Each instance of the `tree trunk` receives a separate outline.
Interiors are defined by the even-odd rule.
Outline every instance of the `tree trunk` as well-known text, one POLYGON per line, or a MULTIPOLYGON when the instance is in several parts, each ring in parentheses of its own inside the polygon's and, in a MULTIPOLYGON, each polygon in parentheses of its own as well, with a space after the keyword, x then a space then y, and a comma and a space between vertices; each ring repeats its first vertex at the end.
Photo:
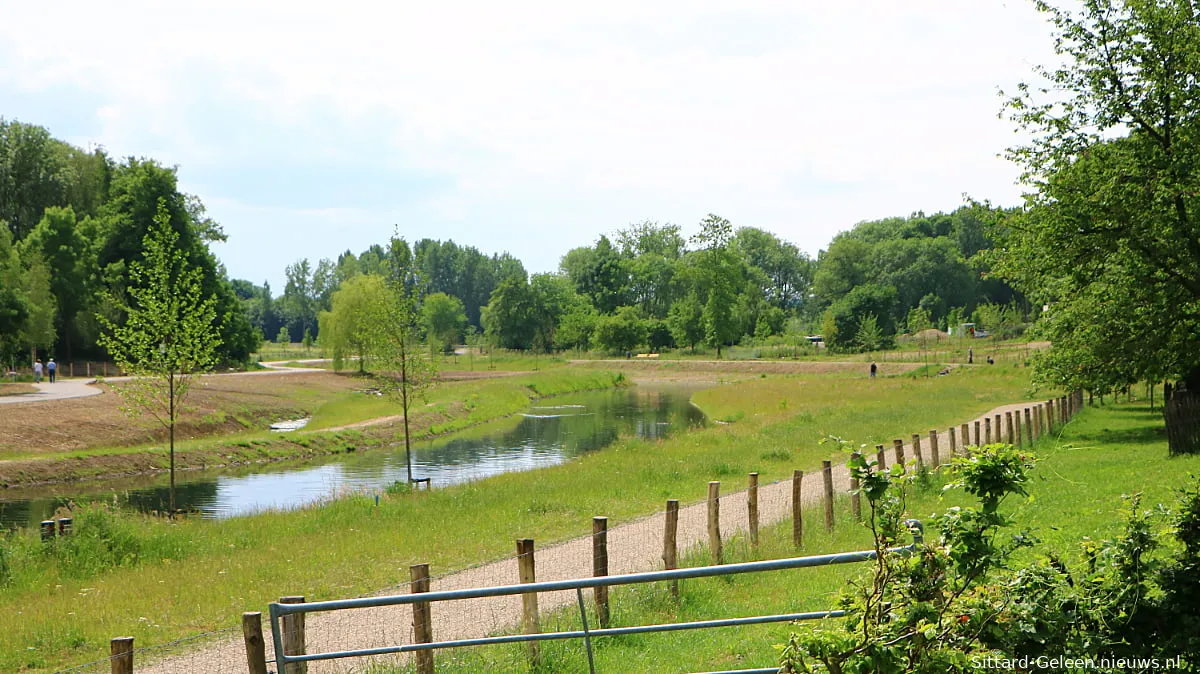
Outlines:
POLYGON ((176 509, 175 470, 175 454, 174 450, 175 438, 175 423, 176 419, 175 408, 175 381, 172 373, 169 377, 169 445, 169 517, 173 519, 176 509))
POLYGON ((1181 386, 1169 388, 1164 393, 1164 402, 1163 409, 1168 438, 1169 452, 1172 455, 1200 453, 1200 368, 1194 368, 1184 379, 1181 386))

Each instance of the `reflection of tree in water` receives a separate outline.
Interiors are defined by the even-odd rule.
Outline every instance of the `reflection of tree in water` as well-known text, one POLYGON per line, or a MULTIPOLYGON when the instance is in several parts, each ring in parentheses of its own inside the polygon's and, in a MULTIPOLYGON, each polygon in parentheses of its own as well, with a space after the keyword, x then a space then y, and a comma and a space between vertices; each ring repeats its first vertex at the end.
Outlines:
MULTIPOLYGON (((604 448, 623 436, 658 440, 675 431, 705 425, 704 413, 690 403, 690 390, 637 388, 576 395, 542 402, 516 421, 510 420, 496 430, 463 436, 419 447, 413 457, 439 486, 514 470, 525 470, 558 463, 573 456, 604 448)), ((192 480, 177 483, 177 504, 183 509, 226 513, 225 492, 218 490, 218 475, 224 486, 234 482, 242 484, 243 498, 249 486, 252 501, 258 496, 275 503, 283 493, 294 494, 296 506, 312 499, 296 491, 305 473, 322 473, 330 480, 323 494, 349 480, 370 490, 404 477, 396 472, 396 454, 382 451, 335 457, 290 468, 261 469, 231 469, 191 475, 192 480), (242 478, 259 479, 252 486, 242 483, 242 478)), ((168 489, 157 479, 83 486, 69 495, 76 502, 113 502, 114 491, 119 505, 143 512, 164 512, 168 506, 168 489), (91 490, 93 495, 79 495, 91 490)), ((69 500, 65 497, 35 498, 44 492, 34 492, 35 499, 0 502, 0 526, 36 526, 69 500)))

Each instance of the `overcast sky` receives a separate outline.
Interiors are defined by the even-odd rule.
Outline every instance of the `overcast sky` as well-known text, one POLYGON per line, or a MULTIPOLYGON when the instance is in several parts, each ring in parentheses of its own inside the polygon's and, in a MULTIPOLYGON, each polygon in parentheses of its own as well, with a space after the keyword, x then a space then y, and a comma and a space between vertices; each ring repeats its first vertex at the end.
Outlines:
POLYGON ((405 238, 453 239, 489 253, 508 250, 534 272, 554 270, 565 251, 643 219, 680 224, 690 234, 707 212, 776 233, 814 255, 839 231, 865 219, 957 208, 966 195, 1009 205, 1018 201, 1017 169, 998 156, 1015 139, 1009 122, 999 118, 999 90, 1029 79, 1032 65, 1053 61, 1049 27, 1024 0, 635 2, 259 2, 243 0, 0 2, 0 116, 46 126, 54 135, 82 146, 102 144, 115 156, 148 156, 179 168, 181 188, 201 197, 230 239, 215 249, 233 277, 269 282, 280 293, 285 265, 302 257, 316 259, 386 241, 396 224, 405 238))

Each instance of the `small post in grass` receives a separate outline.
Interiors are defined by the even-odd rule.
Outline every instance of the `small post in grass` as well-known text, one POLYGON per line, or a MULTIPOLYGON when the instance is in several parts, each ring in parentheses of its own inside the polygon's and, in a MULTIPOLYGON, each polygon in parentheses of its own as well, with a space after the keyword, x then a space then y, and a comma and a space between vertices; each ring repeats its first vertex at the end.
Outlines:
POLYGON ((720 481, 709 481, 708 486, 708 496, 707 505, 709 542, 713 563, 717 565, 723 564, 723 556, 719 517, 720 505, 720 481))
POLYGON ((832 478, 832 464, 830 460, 826 460, 822 462, 822 473, 824 489, 824 497, 825 523, 827 532, 832 532, 834 528, 834 494, 832 478))
POLYGON ((133 650, 134 637, 118 637, 112 639, 110 643, 110 668, 111 674, 133 674, 134 670, 134 648, 133 650))
POLYGON ((53 542, 55 536, 55 524, 54 520, 45 520, 41 522, 41 539, 43 543, 53 542))
POLYGON ((912 436, 912 447, 914 455, 916 459, 917 468, 919 472, 924 470, 924 459, 921 444, 921 438, 920 434, 914 433, 912 436))
POLYGON ((792 506, 793 538, 794 546, 798 548, 802 546, 803 523, 802 514, 802 484, 804 474, 802 470, 794 470, 792 481, 792 506))
POLYGON ((895 464, 903 467, 905 464, 903 441, 900 439, 893 439, 893 445, 895 464))
POLYGON ((984 432, 985 444, 992 444, 992 426, 990 417, 984 417, 984 432))
POLYGON ((929 432, 929 438, 931 453, 931 463, 935 469, 940 465, 939 444, 938 431, 932 428, 929 432))
MULTIPOLYGON (((860 485, 857 477, 853 477, 853 472, 850 481, 852 513, 856 521, 862 521, 861 502, 861 495, 858 490, 860 485)), ((858 452, 852 452, 852 460, 856 460, 861 459, 861 454, 858 452)))
POLYGON ((882 471, 886 469, 886 453, 883 444, 876 444, 876 452, 877 470, 882 471))
POLYGON ((1034 440, 1034 427, 1032 421, 1031 409, 1028 407, 1024 407, 1024 417, 1025 435, 1027 439, 1027 444, 1031 446, 1034 440))
POLYGON ((1014 445, 1019 447, 1023 446, 1024 440, 1024 432, 1022 426, 1021 412, 1018 410, 1013 414, 1014 420, 1015 440, 1014 445))
MULTIPOLYGON (((281 620, 281 626, 284 650, 284 655, 302 655, 306 653, 305 614, 300 613, 284 616, 281 620)), ((282 674, 307 674, 307 663, 288 663, 282 670, 282 674)), ((297 604, 306 602, 304 596, 286 596, 280 598, 279 603, 284 604, 297 604)))
MULTIPOLYGON (((517 539, 517 545, 519 580, 520 584, 530 584, 536 582, 535 563, 534 552, 535 548, 533 539, 517 539)), ((523 620, 523 633, 528 634, 536 634, 540 632, 537 592, 528 592, 522 594, 523 620)), ((540 667, 540 650, 538 641, 531 641, 526 644, 532 670, 540 667)))
MULTIPOLYGON (((607 517, 599 516, 593 518, 593 576, 598 577, 608 576, 607 525, 607 517)), ((605 628, 609 626, 610 613, 609 606, 608 587, 601 585, 594 588, 594 598, 598 622, 601 628, 605 628)))
POLYGON ((757 551, 759 543, 759 522, 758 499, 758 480, 759 474, 753 471, 749 476, 747 497, 748 522, 750 541, 753 550, 757 551))
POLYGON ((70 536, 73 532, 73 522, 72 518, 65 517, 58 519, 58 536, 63 537, 70 536))
POLYGON ((975 420, 974 425, 974 437, 975 441, 973 444, 977 447, 982 446, 981 424, 980 420, 975 420))
MULTIPOLYGON (((431 606, 429 602, 414 602, 412 607, 414 638, 414 643, 431 643, 433 640, 431 606)), ((426 593, 430 591, 430 577, 428 564, 410 565, 411 593, 426 593)), ((433 652, 429 650, 422 650, 414 652, 414 659, 417 674, 434 674, 434 663, 433 652)))
POLYGON ((957 453, 957 448, 956 429, 952 425, 948 430, 949 444, 949 458, 953 458, 957 453))
POLYGON ((998 443, 1002 442, 1002 436, 1001 415, 997 413, 994 417, 994 432, 995 442, 998 443))
POLYGON ((243 612, 242 626, 249 674, 268 674, 265 655, 265 644, 262 627, 261 612, 243 612))
POLYGON ((1008 441, 1011 444, 1015 445, 1019 443, 1015 440, 1013 415, 1011 411, 1007 411, 1005 414, 1006 429, 1008 441))
POLYGON ((966 423, 961 424, 960 432, 961 448, 965 455, 970 444, 970 426, 966 423))
MULTIPOLYGON (((665 569, 669 570, 677 568, 677 539, 679 504, 678 500, 672 499, 667 501, 665 514, 663 560, 665 569)), ((678 601, 678 580, 671 580, 671 591, 674 598, 678 601)))

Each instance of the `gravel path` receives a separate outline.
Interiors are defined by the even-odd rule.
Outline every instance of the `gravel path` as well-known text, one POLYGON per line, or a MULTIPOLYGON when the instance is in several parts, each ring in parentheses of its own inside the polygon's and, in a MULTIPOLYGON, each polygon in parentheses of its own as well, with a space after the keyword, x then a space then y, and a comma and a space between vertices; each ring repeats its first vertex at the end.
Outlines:
MULTIPOLYGON (((308 615, 306 628, 308 652, 391 646, 412 642, 412 616, 409 607, 389 607, 308 615)), ((434 603, 432 611, 435 640, 462 639, 482 636, 520 624, 521 608, 519 596, 434 603)), ((609 573, 616 574, 661 569, 663 514, 658 514, 614 527, 608 531, 609 573)), ((235 638, 206 643, 189 652, 148 664, 137 663, 138 673, 174 674, 180 672, 247 672, 244 648, 239 631, 235 638)), ((549 581, 591 576, 592 537, 583 537, 536 550, 537 581, 549 581)), ((433 578, 432 590, 449 590, 518 583, 518 571, 515 557, 433 578)), ((760 523, 763 527, 790 518, 791 482, 787 480, 759 486, 760 523)), ((681 555, 686 548, 707 544, 707 505, 702 503, 680 508, 678 538, 681 555)), ((723 539, 746 530, 747 524, 746 491, 723 494, 720 505, 720 525, 723 539)), ((361 671, 368 664, 362 658, 310 663, 309 673, 361 671)), ((802 485, 803 502, 807 508, 819 507, 823 488, 819 471, 805 475, 802 485)), ((576 601, 572 592, 539 594, 540 611, 544 616, 555 609, 576 601)), ((832 468, 835 491, 849 491, 849 475, 844 464, 832 468)), ((995 408, 977 420, 1029 408, 1036 403, 1016 403, 995 408)), ((927 429, 922 431, 922 454, 927 464, 932 461, 927 429)), ((944 462, 950 451, 944 430, 939 435, 940 455, 944 462)), ((262 609, 268 642, 268 659, 272 658, 266 607, 247 607, 262 609)), ((893 464, 894 448, 887 446, 887 464, 893 464)), ((905 457, 913 458, 911 443, 905 443, 905 457)), ((394 594, 406 591, 401 587, 382 594, 394 594)))

